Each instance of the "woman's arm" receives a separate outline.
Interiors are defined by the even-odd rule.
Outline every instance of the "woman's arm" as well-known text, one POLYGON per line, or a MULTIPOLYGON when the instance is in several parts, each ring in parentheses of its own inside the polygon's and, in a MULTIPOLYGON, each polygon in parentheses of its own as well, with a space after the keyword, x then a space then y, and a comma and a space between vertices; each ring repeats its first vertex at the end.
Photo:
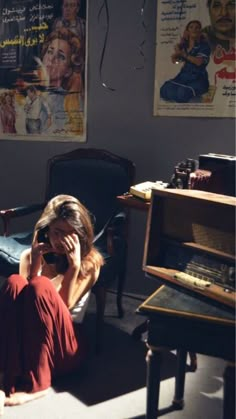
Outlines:
POLYGON ((202 57, 195 57, 191 55, 190 56, 187 52, 183 51, 181 56, 182 56, 185 61, 192 62, 190 63, 197 65, 195 66, 200 66, 202 65, 204 61, 202 57))
POLYGON ((31 250, 30 248, 25 250, 21 253, 20 259, 19 272, 20 275, 26 279, 29 275, 31 260, 31 250))
POLYGON ((66 236, 62 239, 62 243, 64 247, 69 265, 67 270, 62 281, 61 286, 59 293, 68 308, 72 308, 79 299, 83 297, 89 289, 93 286, 97 279, 99 275, 100 270, 99 265, 96 266, 91 260, 90 265, 90 269, 88 268, 86 275, 82 275, 80 271, 81 267, 81 251, 79 239, 76 233, 71 235, 66 236))
POLYGON ((89 271, 85 277, 82 276, 74 270, 69 268, 65 274, 65 275, 60 288, 59 293, 61 297, 69 309, 70 309, 90 290, 97 280, 100 272, 100 268, 93 268, 89 271))
POLYGON ((23 251, 20 257, 20 261, 19 272, 23 277, 29 280, 31 278, 38 275, 42 268, 42 256, 46 253, 47 253, 51 250, 51 246, 48 244, 43 242, 39 243, 37 237, 34 237, 32 245, 32 247, 23 251))
POLYGON ((81 264, 81 249, 79 239, 77 234, 72 234, 66 236, 62 238, 61 242, 64 248, 68 263, 68 268, 63 278, 59 292, 60 295, 67 307, 70 308, 75 304, 75 300, 74 295, 75 291, 78 287, 78 280, 80 272, 81 264))
POLYGON ((204 62, 203 57, 195 56, 190 55, 186 49, 182 48, 181 49, 179 45, 176 45, 174 54, 171 56, 173 64, 174 63, 175 63, 177 59, 181 59, 187 62, 187 61, 197 66, 201 66, 203 63, 204 62))

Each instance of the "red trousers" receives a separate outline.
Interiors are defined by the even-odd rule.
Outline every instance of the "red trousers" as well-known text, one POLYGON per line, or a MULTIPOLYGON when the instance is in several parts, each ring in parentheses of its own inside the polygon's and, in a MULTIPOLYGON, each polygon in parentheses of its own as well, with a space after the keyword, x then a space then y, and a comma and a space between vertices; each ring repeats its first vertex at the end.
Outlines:
POLYGON ((11 275, 0 291, 0 372, 4 372, 4 387, 6 394, 17 390, 31 392, 41 391, 50 387, 52 376, 69 372, 78 368, 85 356, 85 344, 75 329, 68 309, 48 278, 43 276, 36 276, 29 282, 19 275, 11 275))

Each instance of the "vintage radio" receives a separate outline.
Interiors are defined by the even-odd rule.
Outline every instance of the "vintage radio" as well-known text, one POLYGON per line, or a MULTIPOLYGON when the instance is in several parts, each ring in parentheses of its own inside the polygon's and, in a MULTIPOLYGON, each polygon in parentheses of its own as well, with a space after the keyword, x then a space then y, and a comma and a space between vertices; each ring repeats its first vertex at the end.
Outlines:
POLYGON ((143 263, 143 270, 148 273, 161 279, 167 284, 177 287, 182 287, 183 291, 187 290, 235 308, 235 214, 236 198, 197 190, 164 189, 162 190, 153 190, 147 224, 143 263))

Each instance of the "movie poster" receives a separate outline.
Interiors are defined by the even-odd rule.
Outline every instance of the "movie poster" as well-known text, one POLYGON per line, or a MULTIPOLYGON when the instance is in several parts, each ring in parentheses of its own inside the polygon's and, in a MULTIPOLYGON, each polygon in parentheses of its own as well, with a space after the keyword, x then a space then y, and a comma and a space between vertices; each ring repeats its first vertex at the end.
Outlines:
POLYGON ((0 0, 0 139, 58 141, 86 141, 86 47, 87 43, 86 28, 86 0, 0 0))
POLYGON ((235 2, 231 0, 206 0, 202 1, 192 0, 159 0, 157 6, 156 47, 155 82, 154 91, 154 115, 163 116, 206 117, 235 117, 235 96, 236 90, 235 51, 235 2))

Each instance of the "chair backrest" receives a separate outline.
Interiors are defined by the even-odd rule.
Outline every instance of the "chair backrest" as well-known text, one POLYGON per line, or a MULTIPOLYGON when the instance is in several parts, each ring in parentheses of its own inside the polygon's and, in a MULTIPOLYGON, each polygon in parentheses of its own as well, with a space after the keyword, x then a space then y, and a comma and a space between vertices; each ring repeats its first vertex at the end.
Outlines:
POLYGON ((129 191, 130 186, 134 183, 135 170, 135 166, 133 162, 129 160, 102 149, 84 148, 80 148, 67 153, 53 157, 48 161, 47 174, 47 178, 46 201, 59 194, 69 194, 77 197, 96 218, 95 229, 95 233, 99 232, 113 213, 119 208, 115 197, 129 191))

